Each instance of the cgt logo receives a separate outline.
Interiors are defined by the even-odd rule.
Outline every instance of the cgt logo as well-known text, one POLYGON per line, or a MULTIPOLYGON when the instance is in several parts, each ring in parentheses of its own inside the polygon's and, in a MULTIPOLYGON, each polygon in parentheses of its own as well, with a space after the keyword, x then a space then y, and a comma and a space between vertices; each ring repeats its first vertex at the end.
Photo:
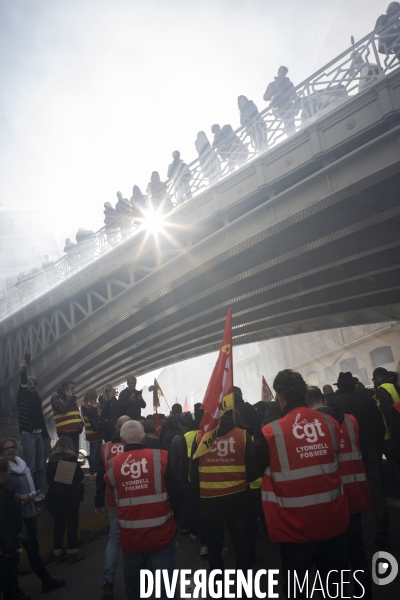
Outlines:
POLYGON ((124 448, 123 447, 122 443, 118 444, 119 443, 112 445, 111 450, 111 454, 117 454, 122 453, 124 448))
POLYGON ((147 459, 144 458, 139 461, 135 461, 130 454, 121 467, 121 475, 126 476, 131 475, 135 479, 140 478, 143 473, 148 473, 147 464, 147 459))
POLYGON ((220 439, 214 443, 210 451, 211 453, 216 452, 219 457, 223 458, 227 456, 229 451, 233 455, 235 452, 235 441, 232 437, 228 439, 220 439))
POLYGON ((326 437, 321 428, 321 422, 316 418, 310 423, 305 419, 301 422, 299 412, 296 417, 295 421, 293 425, 293 435, 298 439, 303 439, 305 438, 307 442, 312 443, 316 442, 319 436, 326 437))
POLYGON ((397 561, 390 553, 383 551, 377 551, 372 558, 372 576, 374 583, 380 586, 387 585, 394 581, 398 573, 398 565, 397 561))

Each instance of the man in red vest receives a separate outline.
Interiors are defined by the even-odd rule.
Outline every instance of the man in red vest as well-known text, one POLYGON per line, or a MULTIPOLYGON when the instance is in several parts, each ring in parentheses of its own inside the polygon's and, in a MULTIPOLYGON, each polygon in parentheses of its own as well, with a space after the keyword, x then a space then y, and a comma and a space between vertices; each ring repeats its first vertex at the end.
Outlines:
POLYGON ((101 515, 104 513, 106 490, 107 492, 107 497, 109 524, 109 537, 105 555, 105 567, 103 575, 103 600, 114 600, 113 589, 115 581, 119 550, 119 528, 114 497, 110 488, 107 488, 104 477, 108 469, 109 461, 115 456, 123 452, 123 446, 120 436, 120 430, 124 423, 131 420, 130 416, 120 416, 116 423, 114 435, 112 440, 102 445, 101 450, 101 455, 97 466, 96 481, 95 510, 96 514, 101 515))
MULTIPOLYGON (((316 566, 323 584, 333 597, 336 585, 340 585, 341 571, 348 569, 347 532, 350 522, 348 505, 339 473, 339 425, 327 415, 317 413, 306 406, 307 385, 300 374, 285 368, 276 375, 273 385, 283 416, 262 428, 262 437, 257 441, 255 464, 260 473, 265 471, 262 483, 262 501, 270 539, 280 543, 284 597, 294 597, 294 570, 300 583, 311 575, 312 567, 316 566), (329 586, 326 579, 330 571, 329 586)), ((307 590, 298 588, 296 592, 296 598, 308 598, 307 590)))
MULTIPOLYGON (((108 461, 108 470, 105 476, 105 481, 113 491, 120 530, 119 539, 124 557, 124 573, 127 596, 128 600, 140 600, 140 569, 147 568, 151 570, 166 569, 171 582, 175 563, 175 547, 176 523, 183 506, 183 491, 178 477, 168 462, 168 453, 163 450, 146 448, 144 428, 140 422, 132 420, 125 423, 121 429, 121 439, 125 450, 108 461)), ((161 598, 167 600, 166 592, 163 583, 161 589, 161 598)))
POLYGON ((361 597, 365 600, 371 600, 372 594, 371 576, 365 552, 362 529, 362 513, 372 508, 372 499, 359 444, 359 429, 357 419, 352 415, 346 415, 336 408, 327 406, 324 396, 319 388, 315 386, 308 386, 306 402, 310 408, 328 415, 337 421, 340 427, 339 452, 339 470, 350 510, 350 525, 348 531, 348 545, 350 565, 353 571, 359 571, 357 576, 363 588, 355 581, 353 593, 355 597, 361 597))

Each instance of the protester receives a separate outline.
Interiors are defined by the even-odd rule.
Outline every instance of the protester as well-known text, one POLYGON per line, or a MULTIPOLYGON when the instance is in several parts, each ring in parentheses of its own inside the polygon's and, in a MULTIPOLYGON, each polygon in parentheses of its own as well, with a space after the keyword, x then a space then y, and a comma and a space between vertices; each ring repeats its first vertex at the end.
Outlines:
POLYGON ((127 388, 121 391, 118 398, 117 407, 117 417, 124 415, 129 415, 131 419, 138 420, 141 418, 141 409, 146 407, 146 403, 142 396, 142 391, 136 390, 136 384, 137 378, 133 375, 129 375, 127 378, 127 388))
POLYGON ((98 395, 97 390, 92 388, 88 390, 85 394, 81 408, 82 415, 85 426, 86 439, 90 446, 90 452, 88 458, 91 478, 95 478, 96 468, 105 431, 101 428, 105 425, 104 419, 101 418, 101 408, 97 400, 98 395))
MULTIPOLYGON (((177 418, 178 429, 172 439, 169 449, 169 462, 177 474, 182 484, 183 482, 183 452, 182 452, 184 437, 187 431, 192 429, 195 423, 190 412, 185 412, 177 418)), ((193 539, 197 539, 197 523, 193 489, 185 485, 183 488, 184 494, 184 506, 179 520, 180 532, 184 534, 190 533, 193 539)), ((187 481, 187 473, 185 478, 187 481)))
POLYGON ((44 471, 44 440, 49 438, 42 410, 42 400, 37 392, 38 382, 35 376, 31 376, 27 377, 26 370, 28 365, 25 360, 21 362, 20 371, 20 385, 17 395, 17 407, 19 424, 19 428, 25 461, 30 470, 35 486, 36 494, 35 501, 43 500, 44 496, 40 491, 43 479, 44 471))
POLYGON ((53 448, 46 470, 46 478, 49 488, 46 497, 46 504, 49 510, 54 516, 54 534, 53 539, 55 563, 59 564, 68 558, 68 564, 74 564, 86 558, 77 552, 78 541, 79 507, 83 500, 84 488, 82 482, 84 478, 84 474, 80 466, 77 462, 77 457, 71 437, 61 436, 53 448), (55 481, 58 466, 60 461, 76 464, 71 484, 55 481), (63 541, 65 530, 67 530, 67 557, 63 553, 63 541))
POLYGON ((325 400, 328 402, 334 397, 334 391, 331 385, 326 384, 326 385, 323 386, 323 389, 322 389, 325 400))
POLYGON ((359 429, 357 420, 351 415, 344 415, 340 410, 327 406, 326 401, 320 389, 315 386, 308 386, 306 401, 310 408, 328 415, 338 422, 340 428, 339 449, 339 471, 348 503, 350 514, 350 524, 347 534, 350 566, 353 572, 358 572, 357 579, 354 584, 353 595, 366 600, 372 600, 372 587, 371 576, 365 551, 362 528, 362 513, 372 508, 372 499, 359 445, 359 429))
POLYGON ((278 74, 271 83, 269 83, 263 97, 266 102, 270 102, 270 105, 276 113, 283 121, 286 133, 289 135, 295 131, 294 112, 295 112, 293 102, 296 98, 296 94, 294 91, 294 85, 287 76, 288 70, 284 65, 278 68, 278 74))
POLYGON ((235 426, 232 411, 227 411, 222 417, 211 451, 198 458, 194 458, 200 439, 199 435, 193 442, 190 464, 190 478, 196 492, 200 495, 201 513, 205 521, 207 536, 209 569, 224 569, 222 554, 225 523, 228 530, 236 556, 236 569, 242 569, 245 573, 251 566, 251 560, 246 536, 245 519, 247 482, 256 479, 253 461, 254 457, 254 447, 250 436, 244 431, 235 426))
POLYGON ((169 166, 167 175, 168 179, 172 179, 174 183, 174 191, 178 204, 184 201, 191 199, 192 195, 190 185, 190 181, 192 177, 189 167, 180 157, 180 151, 175 151, 172 153, 173 161, 169 166))
POLYGON ((395 465, 400 469, 400 402, 396 402, 392 407, 390 413, 390 420, 389 424, 390 432, 390 456, 395 465))
POLYGON ((373 372, 373 382, 374 384, 377 403, 387 423, 390 421, 390 411, 394 403, 399 402, 400 400, 400 390, 397 384, 397 373, 389 371, 382 367, 376 367, 373 372))
POLYGON ((389 21, 398 14, 399 20, 395 20, 395 22, 378 35, 378 52, 386 55, 395 54, 398 60, 400 56, 400 35, 399 31, 400 17, 400 2, 391 2, 388 6, 385 14, 378 17, 374 29, 378 29, 387 25, 389 21))
POLYGON ((113 208, 111 202, 104 202, 104 221, 106 238, 108 243, 113 246, 118 242, 118 230, 119 214, 117 210, 113 208))
POLYGON ((130 199, 132 214, 135 218, 135 222, 142 223, 147 214, 148 206, 147 197, 143 194, 138 186, 134 184, 132 191, 132 196, 130 199))
POLYGON ((238 386, 234 386, 234 391, 235 409, 242 415, 244 423, 248 432, 250 436, 258 435, 259 431, 259 421, 256 409, 249 403, 244 401, 242 391, 238 386))
POLYGON ((78 257, 76 244, 72 243, 70 239, 71 238, 66 238, 65 241, 64 252, 66 253, 68 265, 71 272, 75 271, 78 265, 78 257))
POLYGON ((173 440, 176 435, 182 435, 178 420, 180 418, 176 415, 170 414, 163 425, 161 431, 160 439, 161 449, 169 451, 173 440))
POLYGON ((227 163, 229 171, 233 171, 235 167, 243 165, 246 161, 248 157, 249 151, 238 136, 234 133, 231 124, 225 124, 221 130, 223 147, 227 156, 227 163))
POLYGON ((160 441, 157 436, 155 432, 156 426, 154 419, 146 418, 143 424, 144 429, 145 433, 145 443, 146 447, 153 449, 161 449, 160 441))
POLYGON ((106 384, 103 389, 103 394, 99 396, 98 401, 102 410, 101 416, 106 422, 106 428, 104 434, 104 438, 105 442, 110 441, 114 435, 117 418, 117 400, 115 390, 111 384, 106 384))
POLYGON ((220 177, 221 173, 221 169, 220 162, 216 154, 213 150, 209 141, 204 131, 199 131, 195 143, 196 150, 199 156, 200 167, 204 178, 208 180, 211 183, 220 177))
POLYGON ((246 132, 251 138, 256 150, 261 150, 263 146, 267 143, 267 127, 259 112, 257 107, 254 102, 243 95, 238 96, 238 104, 240 116, 240 122, 241 126, 246 126, 246 132))
POLYGON ((22 507, 23 526, 22 533, 22 544, 26 552, 30 566, 37 576, 42 582, 42 592, 45 593, 65 586, 65 580, 59 580, 52 578, 44 565, 40 555, 39 544, 37 538, 37 512, 36 505, 33 499, 36 493, 35 486, 30 471, 25 462, 21 458, 17 456, 17 441, 13 438, 4 438, 0 443, 1 456, 8 461, 11 472, 6 484, 10 489, 15 491, 15 499, 22 507))
POLYGON ((79 254, 81 267, 95 259, 96 250, 95 235, 92 230, 86 230, 79 226, 76 236, 77 247, 76 248, 78 254, 79 254))
POLYGON ((385 427, 382 416, 374 400, 367 394, 355 391, 355 386, 351 372, 341 373, 336 384, 338 388, 333 399, 329 401, 328 405, 336 408, 346 414, 354 416, 358 422, 360 435, 359 443, 373 500, 376 525, 376 536, 375 543, 378 549, 383 550, 388 547, 389 529, 389 516, 387 504, 380 474, 378 454, 378 450, 382 447, 382 443, 385 433, 385 427))
POLYGON ((51 261, 49 255, 46 254, 42 263, 42 269, 45 271, 54 267, 54 261, 51 261))
POLYGON ((226 161, 229 157, 229 152, 226 146, 226 140, 221 128, 219 124, 215 124, 211 126, 211 131, 214 135, 212 146, 212 149, 216 150, 219 156, 222 161, 226 161))
POLYGON ((122 236, 128 235, 132 229, 133 219, 131 210, 131 206, 128 200, 124 198, 122 192, 118 191, 116 195, 117 195, 117 202, 115 206, 115 209, 118 215, 118 222, 122 236))
MULTIPOLYGON (((325 588, 329 571, 329 591, 333 594, 333 587, 340 584, 340 572, 348 568, 348 557, 346 532, 349 525, 349 512, 340 477, 338 448, 339 426, 330 417, 321 414, 321 418, 316 420, 315 413, 306 404, 307 387, 301 375, 286 368, 276 375, 273 385, 283 416, 262 428, 263 437, 258 440, 256 445, 255 464, 260 476, 263 472, 262 498, 266 522, 271 540, 279 543, 280 547, 284 593, 287 598, 290 572, 296 571, 298 579, 302 581, 315 564, 325 588), (311 440, 316 443, 323 439, 325 453, 301 450, 311 440)), ((304 592, 297 597, 307 597, 304 592)))
POLYGON ((151 179, 147 186, 146 191, 149 201, 149 208, 153 211, 159 213, 165 213, 169 212, 174 208, 168 193, 167 183, 161 182, 159 172, 153 171, 151 175, 151 179))
POLYGON ((0 597, 5 599, 17 599, 19 553, 21 544, 19 535, 22 530, 23 524, 20 504, 15 499, 15 491, 7 487, 7 482, 10 475, 10 468, 8 460, 4 457, 0 457, 0 597))
POLYGON ((103 600, 114 600, 113 588, 115 581, 119 550, 119 528, 114 497, 110 488, 106 486, 104 476, 108 470, 109 461, 115 456, 123 451, 123 447, 120 436, 120 431, 123 424, 131 420, 129 416, 122 416, 116 421, 113 439, 101 446, 101 452, 97 467, 96 482, 95 511, 100 517, 104 512, 106 494, 107 495, 108 515, 110 528, 109 533, 108 542, 105 554, 105 566, 103 576, 103 600))
POLYGON ((79 451, 79 437, 83 430, 83 424, 77 403, 77 397, 75 396, 74 381, 65 381, 62 385, 51 397, 51 405, 53 409, 54 420, 56 425, 57 433, 58 437, 65 435, 71 438, 74 445, 75 452, 78 457, 79 451))
MULTIPOLYGON (((175 563, 175 548, 176 522, 182 509, 183 495, 181 484, 173 469, 168 463, 168 454, 162 450, 154 450, 144 447, 145 436, 143 426, 135 421, 129 421, 121 427, 121 440, 124 446, 124 452, 110 460, 105 478, 106 482, 112 489, 115 497, 117 517, 120 525, 119 538, 124 557, 124 568, 125 584, 128 600, 139 600, 141 596, 140 589, 140 570, 146 567, 154 572, 157 569, 166 569, 171 582, 175 563), (138 486, 126 485, 133 477, 139 477, 146 473, 146 482, 138 486), (129 465, 129 469, 122 469, 122 464, 129 465), (140 523, 140 527, 135 527, 135 522, 140 523)), ((163 580, 161 584, 161 599, 166 600, 167 596, 163 580)))

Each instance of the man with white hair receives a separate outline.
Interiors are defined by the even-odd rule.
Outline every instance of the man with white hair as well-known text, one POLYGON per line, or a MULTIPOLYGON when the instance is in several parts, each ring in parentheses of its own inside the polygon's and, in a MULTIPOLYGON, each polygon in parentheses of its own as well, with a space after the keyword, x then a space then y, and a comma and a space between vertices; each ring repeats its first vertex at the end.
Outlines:
MULTIPOLYGON (((132 420, 123 424, 120 434, 124 450, 109 461, 105 481, 111 488, 114 494, 117 516, 120 529, 119 539, 124 557, 124 573, 127 596, 128 600, 140 600, 140 569, 147 568, 151 570, 167 569, 171 582, 175 565, 175 548, 176 522, 182 509, 184 499, 182 486, 176 473, 168 462, 168 451, 146 448, 144 428, 140 422, 132 420)), ((161 598, 167 600, 166 592, 162 582, 161 591, 161 598)))

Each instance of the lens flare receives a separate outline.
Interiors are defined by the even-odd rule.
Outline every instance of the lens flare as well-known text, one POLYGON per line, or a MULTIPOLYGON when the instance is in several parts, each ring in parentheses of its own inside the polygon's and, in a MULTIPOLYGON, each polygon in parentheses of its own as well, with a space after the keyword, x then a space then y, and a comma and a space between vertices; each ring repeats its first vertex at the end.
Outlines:
POLYGON ((147 230, 154 233, 158 232, 162 230, 165 223, 164 218, 162 214, 156 211, 150 210, 145 217, 144 221, 144 225, 147 230))

